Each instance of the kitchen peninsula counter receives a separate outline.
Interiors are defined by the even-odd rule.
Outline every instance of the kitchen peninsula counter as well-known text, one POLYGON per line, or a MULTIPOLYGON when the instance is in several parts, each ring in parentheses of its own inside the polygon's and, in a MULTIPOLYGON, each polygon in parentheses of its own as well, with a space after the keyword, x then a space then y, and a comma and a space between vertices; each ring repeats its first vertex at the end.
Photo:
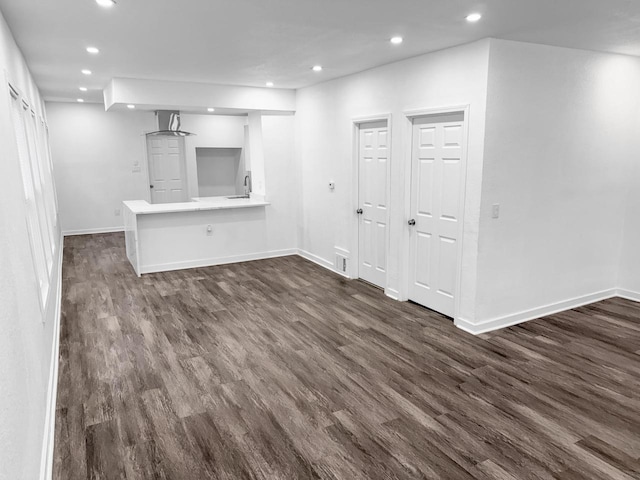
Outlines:
POLYGON ((273 250, 269 248, 273 243, 269 237, 266 226, 270 203, 262 198, 253 196, 249 198, 199 197, 189 202, 162 204, 151 204, 144 200, 123 201, 123 208, 127 257, 138 275, 149 273, 215 265, 293 254, 295 250, 273 250))
POLYGON ((239 198, 217 197, 195 197, 191 202, 151 204, 145 200, 124 201, 123 203, 133 214, 146 214, 169 213, 208 210, 245 208, 266 206, 270 203, 258 198, 239 198))

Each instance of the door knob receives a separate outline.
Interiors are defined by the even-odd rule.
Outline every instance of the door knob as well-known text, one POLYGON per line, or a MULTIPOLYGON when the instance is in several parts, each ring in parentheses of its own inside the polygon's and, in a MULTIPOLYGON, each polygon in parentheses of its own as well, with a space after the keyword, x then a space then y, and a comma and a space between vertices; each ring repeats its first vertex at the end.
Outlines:
POLYGON ((356 213, 360 215, 361 214, 363 214, 363 210, 362 208, 358 208, 356 211, 356 213))
POLYGON ((415 223, 415 219, 411 219, 408 221, 408 225, 411 226, 415 225, 416 221, 415 223))
POLYGON ((153 189, 154 187, 154 185, 150 185, 150 188, 153 189))

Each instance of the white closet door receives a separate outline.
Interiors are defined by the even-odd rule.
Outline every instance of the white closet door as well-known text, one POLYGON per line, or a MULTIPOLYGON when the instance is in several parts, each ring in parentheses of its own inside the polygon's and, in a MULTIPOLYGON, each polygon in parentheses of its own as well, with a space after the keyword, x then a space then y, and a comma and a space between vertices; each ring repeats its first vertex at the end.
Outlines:
POLYGON ((188 200, 186 181, 184 153, 184 138, 169 136, 151 136, 146 138, 149 163, 149 174, 152 203, 162 203, 183 202, 188 200))
POLYGON ((386 284, 387 263, 386 252, 388 234, 387 215, 388 204, 387 193, 389 150, 389 135, 387 121, 363 124, 359 127, 359 210, 360 214, 359 227, 359 277, 373 284, 384 288, 386 284))
POLYGON ((458 255, 459 229, 463 205, 460 204, 463 169, 463 142, 464 122, 463 113, 419 117, 413 120, 411 215, 409 222, 411 234, 409 299, 451 317, 454 315, 454 298, 458 269, 458 255))

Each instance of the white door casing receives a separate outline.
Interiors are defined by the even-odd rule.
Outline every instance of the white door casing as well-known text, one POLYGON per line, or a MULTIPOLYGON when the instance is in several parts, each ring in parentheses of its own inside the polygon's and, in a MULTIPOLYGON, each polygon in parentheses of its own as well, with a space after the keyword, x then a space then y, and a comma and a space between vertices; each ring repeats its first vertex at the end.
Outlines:
POLYGON ((147 137, 147 150, 149 169, 149 176, 151 192, 150 198, 152 203, 164 203, 183 202, 188 200, 186 184, 185 150, 183 137, 158 135, 147 137))
POLYGON ((388 193, 388 166, 390 149, 388 122, 385 120, 359 124, 358 173, 358 206, 360 214, 358 236, 358 274, 360 278, 385 289, 387 280, 388 193))
POLYGON ((451 317, 455 316, 455 297, 457 290, 460 235, 463 209, 461 190, 465 173, 463 153, 465 133, 463 112, 455 112, 413 118, 412 133, 411 205, 410 214, 409 299, 451 317))

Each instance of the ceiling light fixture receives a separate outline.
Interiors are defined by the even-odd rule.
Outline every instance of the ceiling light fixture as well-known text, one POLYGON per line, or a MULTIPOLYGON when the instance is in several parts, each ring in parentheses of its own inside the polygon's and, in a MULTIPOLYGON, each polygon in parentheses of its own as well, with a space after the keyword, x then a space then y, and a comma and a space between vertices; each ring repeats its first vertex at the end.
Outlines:
POLYGON ((266 82, 266 87, 273 87, 274 85, 274 83, 270 81, 268 82, 266 82))
POLYGON ((131 104, 128 104, 127 107, 129 109, 135 109, 135 105, 131 104))
POLYGON ((88 88, 87 90, 87 87, 79 87, 79 90, 83 92, 87 92, 88 88))
POLYGON ((312 67, 312 70, 315 72, 319 72, 323 70, 323 67, 320 65, 316 65, 312 67))
POLYGON ((210 107, 206 109, 208 110, 206 111, 210 112, 214 112, 215 110, 215 109, 210 107))
POLYGON ((91 70, 85 69, 84 69, 80 72, 85 75, 90 75, 92 74, 91 70))
POLYGON ((395 36, 391 38, 390 41, 392 44, 397 45, 401 44, 403 42, 403 38, 399 36, 395 36))
POLYGON ((99 53, 99 49, 95 47, 91 46, 90 46, 86 48, 86 51, 91 54, 97 54, 99 53))
POLYGON ((466 19, 468 22, 473 23, 479 21, 482 17, 483 16, 479 13, 470 13, 466 18, 466 19))
POLYGON ((77 101, 79 103, 83 103, 84 101, 84 99, 80 98, 78 98, 77 101))
POLYGON ((102 7, 109 8, 114 6, 116 2, 114 1, 116 0, 96 0, 96 3, 102 7))

